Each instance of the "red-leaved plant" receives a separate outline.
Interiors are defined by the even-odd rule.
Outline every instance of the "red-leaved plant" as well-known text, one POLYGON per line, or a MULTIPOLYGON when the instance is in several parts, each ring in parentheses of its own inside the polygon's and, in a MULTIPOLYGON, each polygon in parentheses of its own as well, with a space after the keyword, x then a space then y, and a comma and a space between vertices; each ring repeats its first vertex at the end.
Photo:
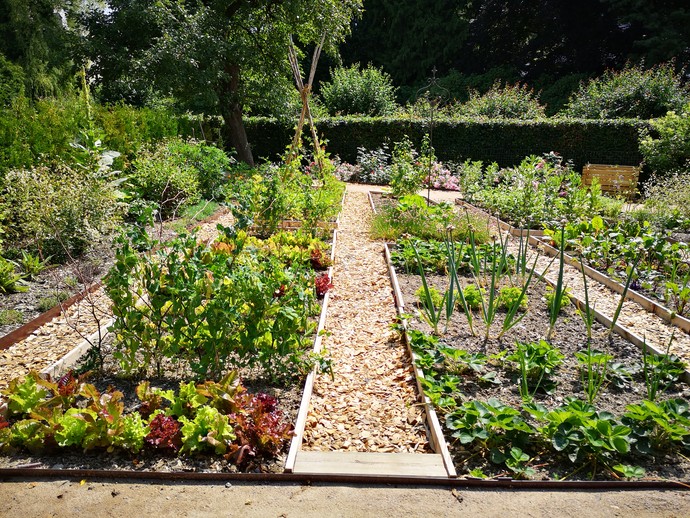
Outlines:
POLYGON ((159 413, 151 420, 149 427, 150 430, 145 439, 146 443, 158 449, 174 452, 178 451, 182 445, 182 437, 180 424, 175 418, 159 413))
POLYGON ((318 248, 313 248, 310 253, 310 261, 311 265, 314 270, 323 270, 329 267, 332 263, 331 258, 320 249, 318 248))
POLYGON ((329 289, 333 288, 334 286, 328 274, 324 272, 315 278, 315 287, 317 296, 321 298, 325 296, 329 289))
POLYGON ((241 410, 230 417, 234 425, 237 441, 234 450, 226 457, 239 466, 247 463, 256 456, 263 456, 272 457, 279 453, 285 444, 292 437, 292 425, 284 421, 282 412, 277 409, 277 400, 272 396, 262 393, 252 394, 244 393, 237 399, 241 410))

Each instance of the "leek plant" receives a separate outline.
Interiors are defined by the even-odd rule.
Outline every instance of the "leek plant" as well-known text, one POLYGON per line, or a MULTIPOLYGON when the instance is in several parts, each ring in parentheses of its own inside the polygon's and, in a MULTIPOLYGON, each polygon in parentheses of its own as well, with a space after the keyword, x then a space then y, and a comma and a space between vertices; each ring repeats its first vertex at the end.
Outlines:
POLYGON ((559 268, 557 282, 549 306, 549 328, 546 337, 547 340, 551 340, 555 329, 563 299, 567 292, 567 287, 564 287, 563 283, 564 267, 565 245, 565 223, 561 227, 561 231, 559 247, 559 268))

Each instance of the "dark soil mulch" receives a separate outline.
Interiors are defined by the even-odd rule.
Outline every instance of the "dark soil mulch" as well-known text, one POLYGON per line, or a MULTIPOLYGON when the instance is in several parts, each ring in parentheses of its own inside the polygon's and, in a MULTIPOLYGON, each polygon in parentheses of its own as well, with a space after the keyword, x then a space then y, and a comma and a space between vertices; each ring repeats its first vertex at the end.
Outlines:
MULTIPOLYGON (((486 343, 483 338, 485 328, 478 311, 475 311, 474 326, 478 336, 472 336, 465 316, 460 309, 454 313, 447 331, 440 338, 443 343, 471 352, 482 352, 488 355, 507 350, 509 354, 515 350, 515 341, 536 342, 545 337, 549 326, 549 314, 544 296, 545 284, 534 282, 528 291, 529 309, 524 319, 500 339, 491 338, 486 343)), ((562 310, 551 343, 566 357, 552 379, 558 384, 553 394, 537 393, 534 400, 550 409, 560 405, 569 397, 586 398, 580 378, 575 353, 586 349, 586 329, 581 318, 571 305, 562 310)), ((497 399, 509 406, 520 408, 522 402, 519 390, 519 377, 516 364, 512 370, 510 361, 492 368, 497 371, 500 384, 481 383, 474 375, 465 377, 461 390, 464 395, 463 401, 497 399)), ((612 384, 607 385, 595 401, 596 408, 618 415, 623 413, 627 404, 640 403, 647 395, 642 375, 638 373, 625 388, 617 388, 612 384)), ((608 340, 608 330, 595 322, 593 329, 593 348, 614 355, 612 362, 630 367, 642 364, 642 355, 639 348, 615 334, 608 340)), ((690 475, 690 461, 681 454, 671 454, 660 457, 641 457, 634 459, 636 464, 644 467, 648 477, 675 479, 688 479, 690 475)), ((488 456, 471 447, 465 447, 451 437, 450 431, 446 429, 446 434, 459 474, 467 473, 474 468, 481 468, 488 476, 508 475, 501 466, 491 463, 488 456)), ((548 452, 532 460, 532 465, 537 468, 537 478, 561 478, 577 468, 567 460, 548 452)), ((408 313, 418 313, 415 309, 418 299, 415 292, 421 284, 420 276, 398 274, 398 278, 408 313)), ((690 387, 679 381, 662 395, 663 399, 680 397, 690 399, 690 387)), ((428 276, 427 280, 442 293, 447 289, 448 278, 437 276, 428 276)), ((411 327, 431 333, 429 326, 416 315, 410 321, 411 327)), ((491 335, 496 336, 500 332, 505 315, 502 310, 493 325, 491 335)), ((584 470, 569 479, 589 478, 588 470, 584 470)), ((460 281, 463 286, 471 283, 471 279, 461 277, 460 281)), ((599 469, 597 477, 609 477, 605 470, 599 469)))

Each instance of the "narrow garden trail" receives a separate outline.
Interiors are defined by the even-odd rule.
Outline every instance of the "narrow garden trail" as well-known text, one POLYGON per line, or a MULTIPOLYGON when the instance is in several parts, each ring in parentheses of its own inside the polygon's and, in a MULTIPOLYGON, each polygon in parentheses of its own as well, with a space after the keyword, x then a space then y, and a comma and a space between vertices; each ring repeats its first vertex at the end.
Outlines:
POLYGON ((394 300, 381 243, 369 239, 369 223, 372 213, 365 190, 348 184, 336 245, 333 284, 325 328, 329 334, 324 339, 324 345, 333 362, 333 379, 323 372, 316 378, 304 435, 303 449, 322 451, 396 452, 421 453, 431 452, 423 422, 423 408, 416 404, 418 397, 411 362, 403 343, 390 328, 396 317, 394 300))

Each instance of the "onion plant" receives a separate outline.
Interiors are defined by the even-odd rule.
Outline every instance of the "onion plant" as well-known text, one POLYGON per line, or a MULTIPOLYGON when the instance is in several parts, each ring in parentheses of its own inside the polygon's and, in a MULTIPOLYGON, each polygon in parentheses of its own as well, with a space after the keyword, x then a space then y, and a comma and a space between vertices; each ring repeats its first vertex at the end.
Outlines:
POLYGON ((643 253, 639 253, 633 264, 627 268, 627 278, 618 304, 613 316, 608 332, 607 337, 610 339, 619 317, 629 289, 635 274, 638 265, 643 256, 643 253))
POLYGON ((563 284, 564 267, 565 245, 565 223, 561 227, 561 231, 559 247, 559 268, 557 281, 549 307, 549 328, 546 337, 547 340, 551 340, 553 333, 555 329, 563 299, 567 292, 567 288, 563 284))

